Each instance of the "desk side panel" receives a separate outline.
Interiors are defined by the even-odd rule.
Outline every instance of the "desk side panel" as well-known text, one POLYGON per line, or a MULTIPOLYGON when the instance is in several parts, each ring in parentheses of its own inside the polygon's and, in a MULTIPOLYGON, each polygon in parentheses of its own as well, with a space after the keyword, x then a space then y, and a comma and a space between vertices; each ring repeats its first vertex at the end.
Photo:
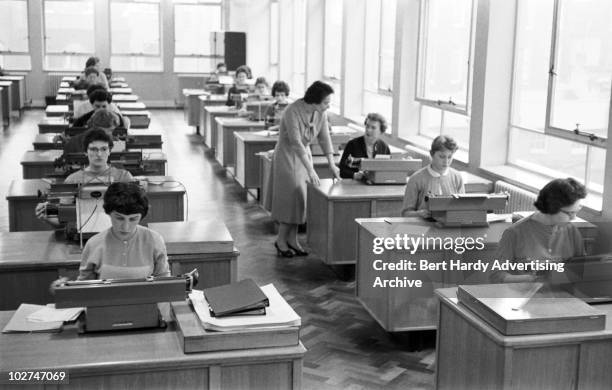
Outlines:
POLYGON ((330 258, 326 261, 330 264, 355 264, 357 256, 357 247, 356 242, 358 225, 354 220, 358 218, 367 218, 371 216, 371 200, 363 200, 354 201, 336 201, 332 200, 330 203, 331 225, 332 233, 330 237, 330 258))
POLYGON ((556 346, 527 348, 523 349, 516 349, 513 354, 512 363, 512 372, 511 376, 512 384, 512 389, 553 389, 558 390, 569 389, 576 389, 577 382, 579 350, 579 345, 575 344, 569 344, 556 346))
POLYGON ((152 372, 113 373, 102 375, 86 376, 80 377, 70 376, 70 389, 124 389, 128 388, 137 389, 209 389, 209 371, 207 367, 200 368, 175 370, 157 370, 152 372))
POLYGON ((602 390, 609 389, 612 385, 612 371, 610 368, 610 363, 612 360, 612 340, 601 340, 596 342, 585 342, 581 345, 580 356, 580 365, 578 379, 578 389, 585 389, 602 390))
MULTIPOLYGON (((314 252, 320 256, 323 261, 327 263, 329 259, 328 239, 334 239, 329 237, 329 203, 324 195, 311 185, 307 185, 307 241, 309 246, 314 252)), ((270 163, 265 163, 267 169, 270 170, 270 163)))
POLYGON ((297 375, 301 376, 301 372, 295 372, 293 361, 282 361, 270 363, 232 366, 221 366, 220 385, 220 389, 294 389, 294 376, 297 375))
POLYGON ((197 267, 199 275, 197 289, 208 288, 231 283, 237 281, 237 254, 229 253, 220 253, 218 254, 204 254, 182 255, 169 255, 169 261, 172 275, 180 275, 189 272, 197 267))
POLYGON ((436 389, 440 390, 498 389, 503 389, 504 349, 497 345, 467 321, 461 319, 459 315, 448 308, 443 301, 440 305, 440 315, 438 327, 436 354, 436 389))

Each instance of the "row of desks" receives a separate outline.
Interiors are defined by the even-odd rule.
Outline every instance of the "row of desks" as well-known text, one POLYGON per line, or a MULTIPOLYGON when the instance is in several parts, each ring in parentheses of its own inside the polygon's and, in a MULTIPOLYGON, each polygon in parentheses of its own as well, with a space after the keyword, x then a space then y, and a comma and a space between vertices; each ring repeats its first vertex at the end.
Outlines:
MULTIPOLYGON (((63 150, 51 149, 53 150, 40 150, 26 151, 23 156, 21 162, 24 179, 32 179, 43 178, 54 173, 55 169, 54 163, 56 159, 62 156, 63 150)), ((143 150, 143 167, 148 175, 160 175, 162 176, 166 174, 166 154, 158 150, 143 150)))
MULTIPOLYGON (((49 181, 44 179, 28 179, 24 180, 11 180, 6 197, 9 207, 9 231, 28 231, 49 230, 50 226, 36 218, 35 207, 41 200, 41 195, 47 193, 50 187, 49 181)), ((151 208, 143 221, 145 223, 156 222, 181 221, 185 218, 184 198, 186 191, 185 187, 171 176, 148 176, 146 189, 151 208)))
POLYGON ((14 116, 20 117, 21 111, 25 106, 26 93, 25 88, 25 76, 10 76, 0 76, 0 115, 3 125, 6 126, 10 125, 11 117, 14 116))

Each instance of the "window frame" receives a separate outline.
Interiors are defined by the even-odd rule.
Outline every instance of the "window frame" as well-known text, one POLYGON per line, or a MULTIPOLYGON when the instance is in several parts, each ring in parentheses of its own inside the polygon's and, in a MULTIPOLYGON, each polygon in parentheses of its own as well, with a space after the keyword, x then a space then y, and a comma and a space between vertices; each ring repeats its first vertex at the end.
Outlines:
POLYGON ((420 0, 419 5, 418 39, 417 46, 417 67, 414 100, 422 104, 443 110, 452 112, 470 117, 473 73, 473 62, 475 37, 476 19, 476 0, 469 0, 471 5, 470 16, 470 30, 468 42, 468 60, 466 86, 466 105, 463 107, 452 102, 447 102, 439 100, 428 99, 424 97, 418 96, 423 94, 425 77, 424 54, 427 47, 426 21, 428 20, 428 8, 427 3, 431 0, 420 0))
MULTIPOLYGON (((323 32, 322 37, 323 41, 321 46, 322 48, 322 78, 324 81, 327 80, 341 85, 341 74, 337 75, 339 76, 328 75, 326 71, 327 69, 326 62, 327 58, 326 53, 327 52, 325 44, 326 39, 326 35, 328 31, 327 14, 327 1, 340 1, 341 3, 342 14, 340 16, 342 25, 341 29, 340 45, 341 49, 344 43, 343 40, 344 19, 343 21, 344 3, 340 0, 324 0, 323 15, 323 32)), ((342 54, 340 51, 340 74, 342 71, 342 54)))
MULTIPOLYGON (((108 0, 108 13, 109 49, 109 53, 110 63, 112 63, 113 58, 159 58, 160 68, 155 70, 148 70, 143 72, 149 73, 160 73, 164 71, 163 34, 162 28, 163 26, 163 20, 161 5, 161 0, 149 0, 145 1, 133 0, 108 0), (157 6, 158 14, 158 26, 159 36, 157 48, 158 50, 158 54, 133 53, 114 53, 112 44, 113 40, 112 19, 112 3, 119 4, 153 4, 157 6)), ((126 72, 128 73, 133 72, 142 73, 142 71, 134 69, 122 69, 121 72, 126 72)))
POLYGON ((48 2, 78 2, 78 0, 42 0, 42 19, 43 63, 43 71, 79 71, 83 69, 81 67, 73 69, 54 69, 47 66, 47 62, 45 58, 48 57, 76 56, 89 57, 94 56, 96 43, 95 30, 95 0, 84 0, 84 2, 89 2, 92 6, 93 11, 94 11, 92 23, 93 49, 91 52, 52 52, 48 51, 47 46, 48 41, 46 27, 47 23, 46 14, 46 6, 48 2))
MULTIPOLYGON (((211 54, 176 54, 176 7, 181 5, 200 6, 211 6, 218 7, 220 12, 219 13, 220 17, 219 24, 223 31, 224 10, 222 2, 217 2, 202 0, 174 0, 172 4, 173 16, 174 40, 175 44, 173 49, 174 51, 172 58, 173 66, 173 72, 178 73, 203 74, 210 73, 210 71, 196 71, 184 72, 175 70, 175 63, 176 59, 206 59, 213 60, 219 58, 214 55, 214 51, 211 47, 211 54)), ((160 44, 162 43, 160 33, 160 44)))
MULTIPOLYGON (((377 91, 370 91, 372 92, 391 97, 393 96, 393 81, 390 89, 382 88, 381 83, 381 77, 382 73, 381 70, 382 66, 381 66, 383 55, 382 56, 383 29, 384 19, 383 21, 384 14, 383 10, 384 4, 384 0, 378 0, 380 5, 379 16, 379 20, 378 31, 379 35, 378 50, 377 91)), ((395 10, 394 15, 398 14, 397 13, 397 0, 395 0, 395 10)), ((395 44, 396 37, 394 34, 394 48, 395 44)), ((396 22, 398 21, 394 21, 395 31, 396 29, 396 22)), ((395 73, 395 67, 394 65, 393 76, 395 73)), ((395 56, 395 48, 394 50, 394 58, 395 56)))
POLYGON ((30 52, 30 44, 29 29, 30 25, 29 18, 29 4, 28 0, 11 0, 17 2, 25 3, 26 7, 26 30, 28 35, 26 37, 26 43, 27 49, 25 52, 8 50, 9 51, 6 51, 0 50, 0 56, 7 55, 31 55, 30 52))
MULTIPOLYGON (((512 132, 516 130, 557 138, 568 141, 577 143, 586 147, 583 176, 584 182, 588 192, 601 196, 603 192, 589 186, 591 175, 592 154, 594 149, 602 149, 606 152, 607 144, 607 138, 597 137, 592 139, 586 134, 576 134, 570 130, 555 127, 551 125, 552 104, 555 80, 554 69, 558 44, 560 4, 562 0, 553 0, 553 19, 551 24, 552 30, 550 41, 551 52, 549 58, 549 66, 544 127, 543 131, 519 125, 513 124, 513 114, 515 106, 516 69, 518 64, 517 49, 517 44, 520 9, 527 0, 518 0, 514 17, 514 27, 512 50, 512 70, 510 80, 510 99, 508 120, 506 165, 531 172, 540 174, 551 179, 555 178, 511 160, 513 151, 512 132)), ((609 115, 612 110, 612 92, 609 107, 609 115)), ((608 132, 611 126, 608 122, 608 132)))
MULTIPOLYGON (((608 137, 595 136, 584 133, 576 133, 572 130, 556 127, 552 125, 552 108, 557 78, 555 72, 555 67, 558 62, 558 56, 560 28, 560 16, 562 0, 554 0, 551 41, 551 48, 549 66, 546 113, 544 129, 544 134, 550 135, 593 146, 601 147, 605 148, 608 137)), ((517 6, 516 23, 518 23, 518 8, 524 3, 520 0, 517 6)), ((587 148, 587 161, 589 158, 590 148, 587 148)), ((610 112, 611 102, 607 105, 609 106, 608 117, 610 112)), ((608 123, 608 130, 610 127, 610 123, 608 123)), ((612 92, 610 98, 612 102, 612 92)))
POLYGON ((279 0, 271 0, 269 6, 270 21, 269 32, 269 43, 270 47, 269 56, 269 66, 279 66, 280 48, 280 7, 279 0), (276 42, 273 41, 272 30, 273 32, 273 24, 276 22, 276 42), (275 21, 272 16, 273 15, 272 8, 275 4, 276 8, 276 15, 277 17, 275 21), (275 47, 276 57, 277 58, 273 58, 273 52, 272 48, 275 47))

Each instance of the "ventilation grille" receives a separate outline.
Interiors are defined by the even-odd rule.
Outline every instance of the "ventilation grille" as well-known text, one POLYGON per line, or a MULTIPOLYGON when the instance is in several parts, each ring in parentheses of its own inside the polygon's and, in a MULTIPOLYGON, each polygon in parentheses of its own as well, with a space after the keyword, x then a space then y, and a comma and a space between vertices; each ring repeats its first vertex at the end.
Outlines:
POLYGON ((63 77, 66 75, 64 74, 56 74, 50 73, 48 76, 46 95, 47 96, 56 96, 58 90, 63 77))
POLYGON ((503 181, 496 181, 494 187, 494 192, 506 192, 510 195, 509 200, 504 210, 494 210, 498 213, 510 213, 518 211, 531 211, 535 210, 534 203, 538 195, 503 181))

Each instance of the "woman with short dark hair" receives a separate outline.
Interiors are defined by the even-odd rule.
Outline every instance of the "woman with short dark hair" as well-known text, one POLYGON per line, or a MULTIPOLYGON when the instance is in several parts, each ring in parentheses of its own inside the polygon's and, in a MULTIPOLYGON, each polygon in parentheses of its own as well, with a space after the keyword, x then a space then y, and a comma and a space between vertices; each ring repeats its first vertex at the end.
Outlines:
POLYGON ((285 82, 280 80, 273 83, 271 94, 274 99, 274 103, 268 106, 264 115, 265 120, 268 127, 277 125, 279 124, 282 113, 288 104, 288 99, 290 90, 289 85, 285 82))
POLYGON ((369 113, 364 121, 365 131, 364 135, 350 140, 344 149, 340 162, 340 173, 342 178, 361 180, 364 178, 364 172, 352 163, 353 159, 370 158, 374 158, 378 155, 389 155, 390 151, 389 146, 379 137, 387 130, 387 124, 386 120, 381 114, 375 113, 369 113))
POLYGON ((170 276, 166 249, 164 241, 160 234, 138 224, 148 213, 149 203, 143 189, 134 183, 113 183, 108 188, 104 196, 104 209, 111 219, 111 228, 97 234, 88 240, 83 250, 78 280, 99 279, 144 278, 150 276, 170 276))
POLYGON ((280 223, 278 236, 274 244, 278 255, 283 257, 304 256, 308 254, 302 248, 297 239, 297 233, 298 225, 304 223, 306 219, 306 198, 307 180, 315 185, 319 185, 319 178, 313 166, 310 144, 317 138, 319 143, 325 154, 334 177, 339 178, 339 169, 335 166, 326 110, 329 108, 331 95, 334 91, 330 86, 317 80, 307 90, 303 99, 299 99, 286 108, 280 121, 279 138, 275 148, 272 169, 272 217, 280 223))
MULTIPOLYGON (((525 263, 532 261, 546 262, 544 261, 558 262, 576 256, 584 255, 584 248, 582 236, 575 225, 570 222, 574 219, 581 208, 581 199, 586 198, 586 190, 584 186, 572 178, 552 180, 541 189, 534 205, 537 211, 514 224, 504 231, 495 258, 502 262, 525 263)), ((541 279, 546 274, 518 271, 514 272, 498 271, 492 274, 491 279, 495 282, 511 283, 516 282, 533 282, 541 279)))

